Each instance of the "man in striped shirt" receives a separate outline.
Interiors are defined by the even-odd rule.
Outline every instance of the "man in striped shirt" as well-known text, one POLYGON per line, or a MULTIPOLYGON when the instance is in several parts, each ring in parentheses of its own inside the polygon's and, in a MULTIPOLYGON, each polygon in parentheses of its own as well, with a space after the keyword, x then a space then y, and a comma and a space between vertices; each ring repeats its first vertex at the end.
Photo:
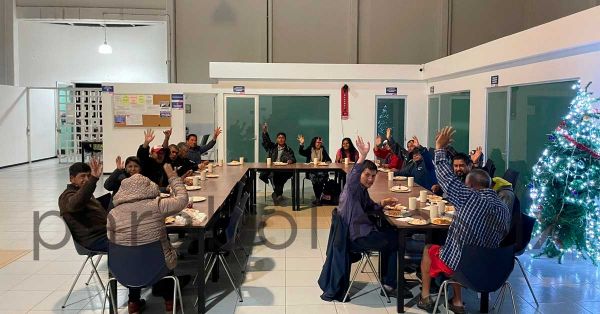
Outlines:
MULTIPOLYGON (((477 169, 470 171, 464 184, 454 173, 450 165, 445 148, 452 141, 452 137, 455 131, 450 127, 446 127, 438 133, 436 140, 435 163, 437 179, 443 190, 446 191, 448 200, 455 206, 456 211, 452 222, 449 228, 446 241, 443 246, 429 245, 425 247, 421 266, 423 287, 418 307, 429 311, 433 311, 433 302, 429 296, 430 279, 441 274, 451 277, 459 262, 464 245, 469 245, 493 248, 498 247, 501 241, 508 232, 510 227, 510 211, 498 196, 496 192, 490 189, 491 179, 485 171, 477 169)), ((453 285, 454 296, 448 308, 455 313, 465 313, 461 295, 461 289, 460 285, 453 285)))

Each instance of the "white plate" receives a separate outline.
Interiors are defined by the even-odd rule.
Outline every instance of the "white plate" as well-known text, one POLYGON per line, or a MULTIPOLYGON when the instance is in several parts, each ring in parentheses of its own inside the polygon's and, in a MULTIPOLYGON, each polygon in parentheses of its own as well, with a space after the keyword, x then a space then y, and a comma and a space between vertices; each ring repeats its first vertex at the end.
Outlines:
POLYGON ((198 196, 193 196, 188 199, 192 202, 201 202, 206 200, 207 199, 206 197, 198 196))
POLYGON ((395 210, 402 211, 407 210, 407 207, 400 204, 396 204, 398 205, 392 206, 388 205, 384 207, 384 209, 389 210, 395 210))
POLYGON ((280 166, 287 165, 287 163, 283 162, 273 162, 272 164, 276 166, 280 166))
POLYGON ((415 225, 426 225, 430 223, 426 220, 422 219, 413 219, 409 221, 408 220, 408 224, 415 225))
POLYGON ((166 193, 160 193, 160 197, 162 198, 166 198, 170 197, 170 194, 166 193))
POLYGON ((201 186, 186 186, 186 190, 188 191, 192 191, 201 189, 201 186))
POLYGON ((319 161, 318 166, 326 166, 329 164, 326 162, 320 162, 319 161))
POLYGON ((378 168, 378 171, 382 172, 386 172, 386 173, 391 171, 391 169, 385 168, 378 168))
POLYGON ((206 174, 206 178, 218 178, 219 176, 219 174, 206 174))
POLYGON ((240 161, 233 161, 228 163, 227 164, 227 165, 232 166, 238 166, 242 164, 238 162, 240 161))
POLYGON ((393 180, 398 181, 408 180, 407 179, 407 177, 405 176, 395 176, 393 179, 393 180))
POLYGON ((406 193, 411 192, 411 189, 406 186, 395 186, 391 188, 390 187, 390 191, 400 193, 406 193))

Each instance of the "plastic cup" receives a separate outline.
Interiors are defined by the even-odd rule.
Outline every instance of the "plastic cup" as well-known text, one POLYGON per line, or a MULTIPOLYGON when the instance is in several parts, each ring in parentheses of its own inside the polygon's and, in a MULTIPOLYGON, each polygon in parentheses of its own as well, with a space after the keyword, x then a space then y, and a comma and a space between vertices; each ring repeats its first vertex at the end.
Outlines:
POLYGON ((413 187, 414 185, 414 177, 408 177, 407 180, 407 186, 409 187, 413 187))
POLYGON ((239 161, 242 165, 244 162, 244 157, 240 157, 239 160, 239 161))
POLYGON ((414 210, 417 209, 417 198, 415 197, 409 197, 408 207, 410 210, 414 210))
POLYGON ((195 176, 193 177, 193 181, 192 181, 194 186, 199 186, 200 184, 201 177, 199 176, 195 176))
POLYGON ((209 173, 212 173, 213 171, 213 164, 208 164, 207 169, 209 173))
POLYGON ((202 181, 206 180, 206 171, 202 171, 200 175, 200 180, 202 181))
POLYGON ((269 168, 272 164, 272 159, 271 158, 267 158, 266 161, 267 166, 269 166, 269 168))
POLYGON ((422 202, 426 202, 427 200, 427 196, 428 192, 424 190, 422 190, 421 192, 420 190, 419 197, 419 201, 422 202))
POLYGON ((314 158, 313 161, 314 166, 317 166, 319 162, 319 158, 314 158))
POLYGON ((441 215, 445 213, 445 206, 446 206, 445 202, 440 201, 437 205, 438 205, 438 215, 441 215))
POLYGON ((430 211, 430 219, 433 219, 439 217, 438 208, 438 204, 434 204, 436 205, 432 205, 429 207, 430 211))
POLYGON ((345 165, 349 165, 349 158, 345 157, 347 158, 344 158, 344 163, 345 165))
POLYGON ((388 172, 387 175, 388 175, 388 179, 389 181, 393 181, 394 175, 394 173, 392 172, 388 172))

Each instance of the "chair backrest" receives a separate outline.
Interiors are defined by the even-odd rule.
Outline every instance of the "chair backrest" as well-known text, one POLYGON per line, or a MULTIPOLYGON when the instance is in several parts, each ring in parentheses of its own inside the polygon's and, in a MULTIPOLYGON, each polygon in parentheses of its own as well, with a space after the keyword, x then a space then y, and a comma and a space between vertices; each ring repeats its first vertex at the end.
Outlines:
POLYGON ((506 236, 502 240, 500 246, 506 246, 516 244, 517 238, 521 236, 522 232, 522 214, 521 210, 520 201, 516 195, 513 202, 513 207, 511 210, 511 222, 510 229, 506 236))
POLYGON ((208 139, 210 135, 211 134, 207 134, 203 136, 199 145, 202 146, 206 145, 207 141, 208 143, 208 139))
POLYGON ((124 246, 109 242, 108 262, 108 266, 114 277, 123 285, 129 287, 143 287, 150 286, 157 282, 166 275, 170 271, 166 265, 165 258, 160 240, 148 244, 137 246, 124 246))
POLYGON ((510 168, 508 168, 505 172, 503 176, 503 178, 512 184, 514 191, 516 188, 516 184, 518 180, 519 176, 520 173, 517 171, 510 168))
POLYGON ((495 248, 488 248, 472 246, 465 246, 462 251, 459 263, 452 278, 467 288, 477 292, 492 292, 498 290, 508 278, 512 271, 514 266, 514 249, 512 245, 510 246, 495 248))
POLYGON ((494 177, 496 169, 495 165, 492 159, 487 159, 487 160, 484 167, 483 168, 490 176, 492 178, 494 177))
MULTIPOLYGON (((234 249, 235 246, 236 236, 239 231, 239 226, 242 220, 244 213, 244 208, 236 205, 230 215, 230 219, 225 231, 226 242, 222 245, 220 249, 228 251, 234 249)), ((245 192, 241 198, 241 203, 244 204, 246 203, 249 197, 249 193, 245 192)))
POLYGON ((101 204, 104 209, 108 211, 112 199, 112 195, 111 193, 107 193, 103 195, 97 198, 96 198, 101 204))
POLYGON ((527 215, 521 213, 521 217, 520 218, 521 222, 520 227, 520 232, 517 234, 515 244, 514 243, 515 256, 523 254, 528 245, 531 240, 534 227, 535 223, 536 223, 536 219, 527 215))
POLYGON ((238 181, 234 190, 235 191, 234 206, 238 206, 242 208, 243 209, 244 208, 243 204, 245 204, 246 203, 241 203, 242 199, 242 196, 244 192, 245 184, 246 186, 245 182, 241 181, 238 181))

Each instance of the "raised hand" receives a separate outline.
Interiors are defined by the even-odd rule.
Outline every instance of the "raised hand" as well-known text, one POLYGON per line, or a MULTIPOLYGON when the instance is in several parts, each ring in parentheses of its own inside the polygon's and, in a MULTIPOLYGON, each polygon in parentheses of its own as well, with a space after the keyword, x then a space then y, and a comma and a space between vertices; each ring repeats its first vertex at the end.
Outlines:
POLYGON ((222 131, 221 127, 216 127, 218 128, 215 128, 213 135, 213 140, 216 140, 218 137, 222 132, 222 131))
POLYGON ((164 131, 163 131, 165 138, 170 138, 170 137, 172 133, 172 128, 169 129, 164 131))
POLYGON ((123 160, 122 162, 121 156, 117 156, 116 161, 116 169, 121 169, 121 170, 125 168, 125 164, 123 160))
POLYGON ((153 141, 155 137, 154 135, 154 131, 152 129, 148 129, 144 131, 144 147, 146 147, 153 141))
POLYGON ((297 136, 297 140, 298 140, 300 145, 304 145, 305 140, 303 134, 302 136, 301 134, 297 136))
POLYGON ((364 143, 364 142, 362 138, 363 137, 357 136, 356 143, 356 147, 362 157, 366 158, 366 156, 369 152, 370 148, 370 142, 364 143))
POLYGON ((471 159, 474 164, 477 163, 478 163, 480 156, 481 158, 482 152, 482 147, 480 146, 478 146, 475 151, 471 156, 471 159))
POLYGON ((392 134, 392 130, 391 128, 387 128, 386 131, 386 139, 390 139, 392 134))
POLYGON ((102 175, 103 167, 102 162, 97 159, 96 157, 92 157, 90 161, 91 175, 97 178, 100 178, 102 175))
POLYGON ((263 133, 267 133, 268 131, 268 124, 265 122, 262 127, 262 131, 263 133))
POLYGON ((452 138, 456 131, 451 127, 447 126, 438 131, 436 138, 436 149, 445 149, 453 140, 452 138))
POLYGON ((173 168, 171 164, 167 163, 166 162, 163 166, 163 168, 165 172, 166 173, 168 178, 170 178, 177 177, 177 173, 173 168))
POLYGON ((207 168, 207 167, 210 162, 208 161, 204 161, 198 164, 198 171, 201 171, 207 168))
POLYGON ((415 147, 420 147, 420 143, 417 137, 415 136, 413 136, 412 139, 414 143, 415 147))

